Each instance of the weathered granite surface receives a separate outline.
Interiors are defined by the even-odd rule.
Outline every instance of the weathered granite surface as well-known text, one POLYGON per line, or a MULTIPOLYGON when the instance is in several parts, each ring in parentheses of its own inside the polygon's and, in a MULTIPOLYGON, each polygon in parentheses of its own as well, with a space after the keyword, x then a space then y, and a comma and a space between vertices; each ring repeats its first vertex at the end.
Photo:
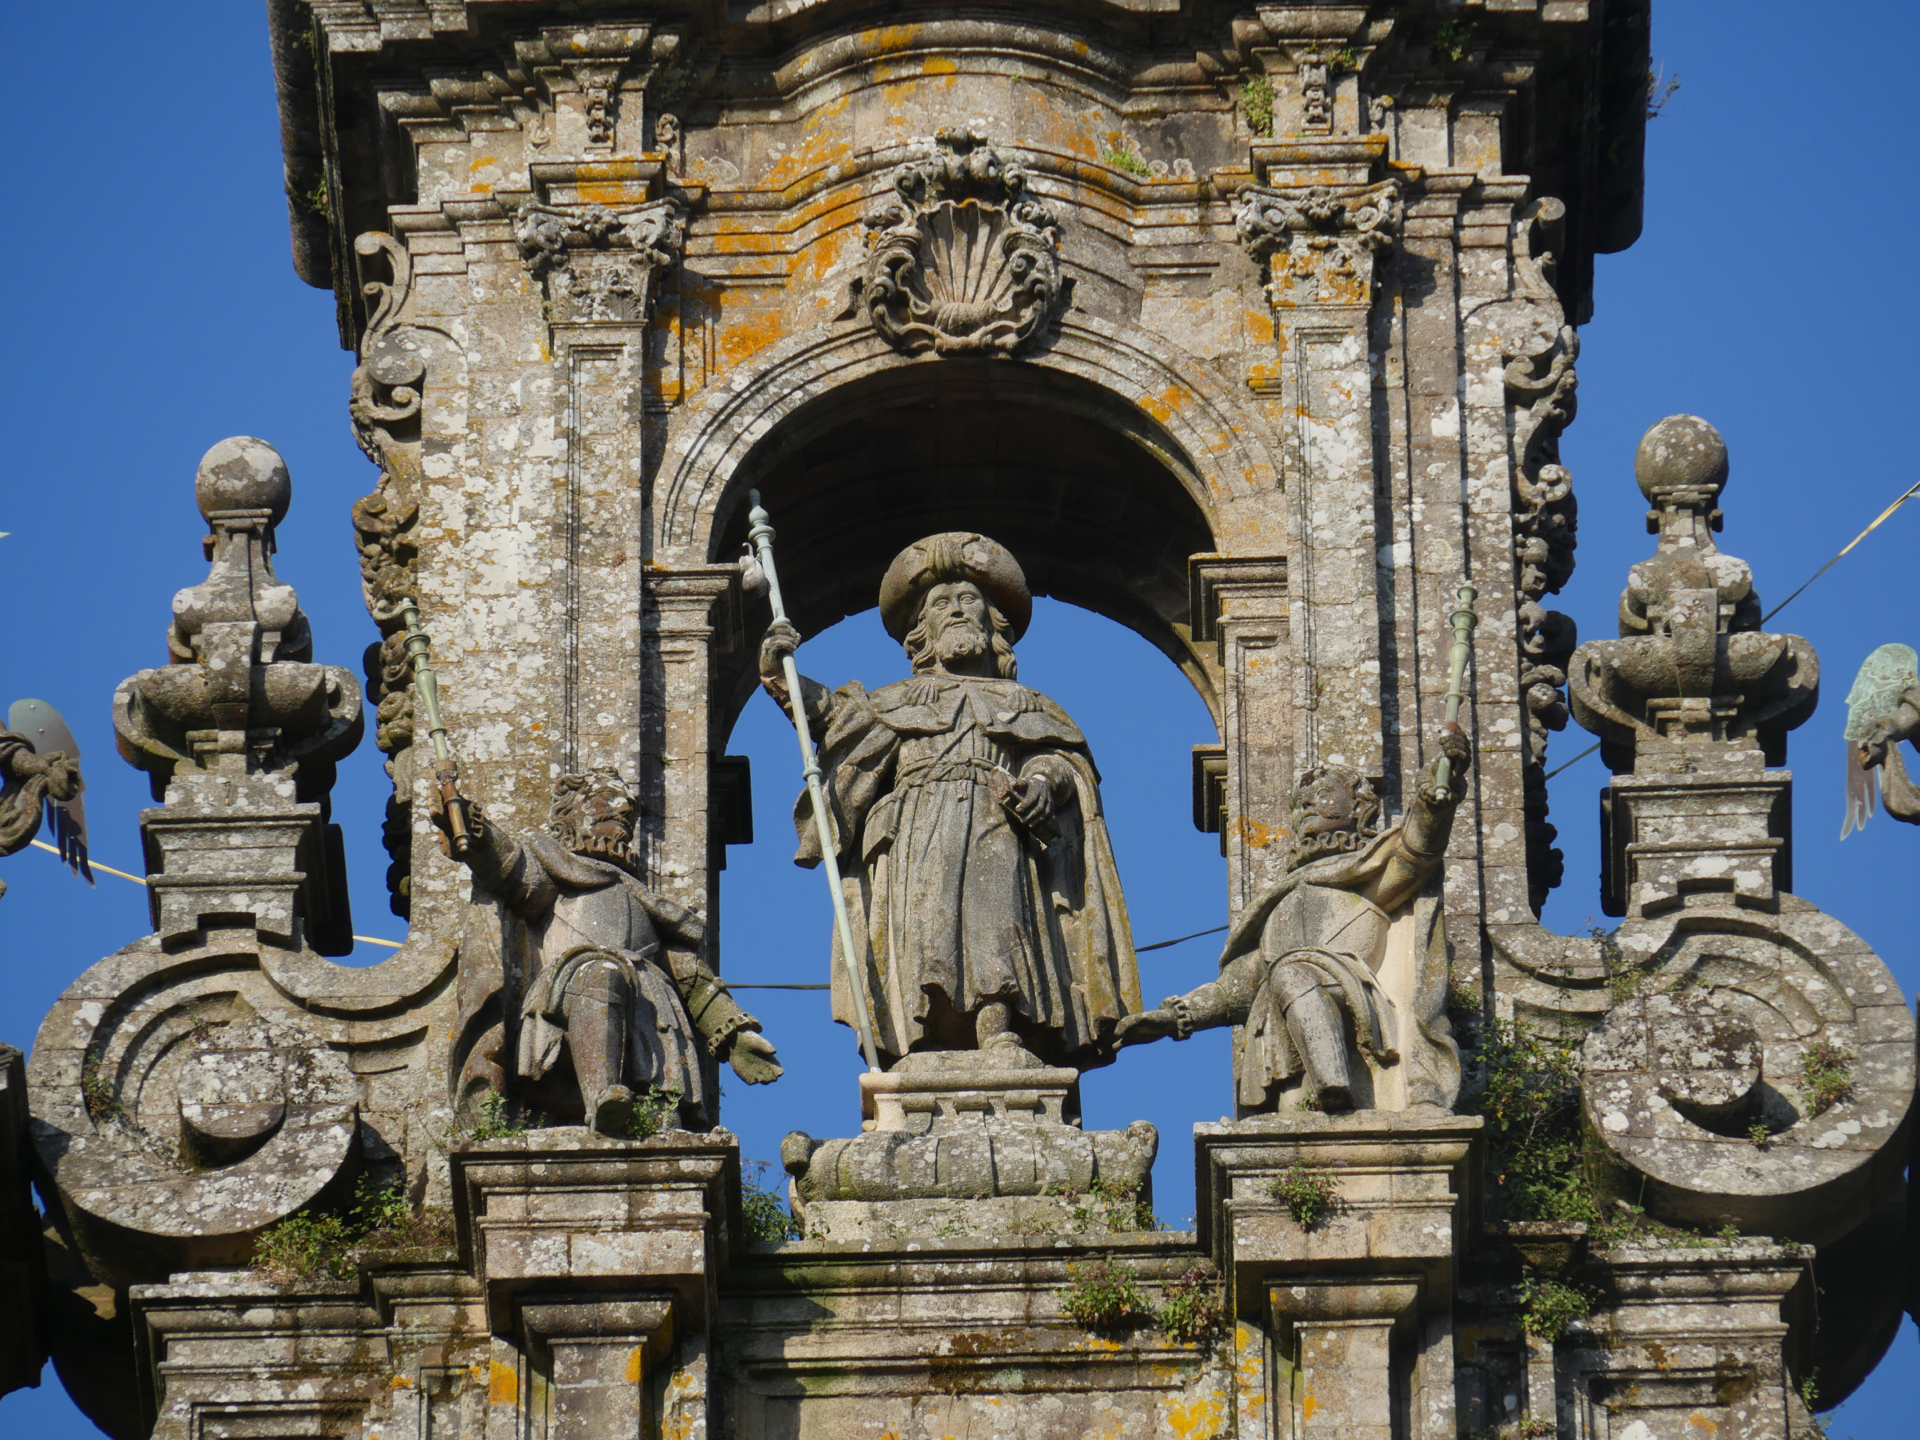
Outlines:
MULTIPOLYGON (((1804 641, 1763 631, 1750 574, 1713 545, 1725 450, 1702 420, 1662 421, 1640 457, 1658 550, 1628 581, 1620 639, 1584 646, 1547 601, 1573 571, 1575 497, 1560 456, 1595 257, 1636 235, 1649 16, 1643 0, 1222 6, 1207 0, 1067 0, 1015 9, 843 0, 775 5, 270 0, 296 268, 336 294, 352 424, 379 477, 350 515, 371 618, 365 692, 317 653, 270 554, 290 482, 264 441, 223 441, 201 472, 212 571, 176 605, 169 665, 129 679, 114 705, 123 752, 157 781, 145 825, 155 930, 79 974, 45 1022, 26 1073, 46 1235, 26 1231, 22 1166, 0 1167, 0 1281, 19 1302, 1 1376, 18 1384, 45 1341, 69 1387, 115 1436, 1048 1436, 1443 1437, 1501 1426, 1621 1440, 1802 1433, 1799 1380, 1851 1384, 1885 1347, 1912 1101, 1914 1022, 1877 956, 1792 892, 1784 740, 1815 704, 1818 662, 1804 641), (750 1241, 737 1152, 705 1087, 646 1138, 527 1119, 618 1119, 668 1074, 614 1057, 616 985, 527 1013, 520 999, 576 958, 526 857, 562 782, 619 811, 620 889, 659 929, 580 913, 623 985, 670 981, 705 1052, 680 1074, 778 1069, 724 995, 711 917, 747 795, 726 736, 756 684, 769 613, 739 562, 751 489, 779 513, 783 593, 801 635, 868 607, 906 546, 946 534, 992 538, 1035 592, 1085 605, 1147 636, 1208 702, 1220 734, 1193 756, 1197 823, 1220 833, 1235 916, 1261 915, 1308 830, 1291 797, 1372 796, 1421 862, 1382 918, 1432 918, 1418 952, 1346 943, 1323 907, 1285 916, 1275 956, 1329 953, 1295 1049, 1347 1058, 1365 1004, 1327 999, 1327 974, 1391 992, 1396 1055, 1426 1026, 1426 1082, 1349 1065, 1348 1114, 1307 1110, 1239 1045, 1246 1115, 1199 1128, 1197 1234, 1142 1229, 1158 1135, 1080 1129, 1077 1102, 1140 1000, 1118 983, 1075 1038, 962 996, 971 1035, 897 1036, 858 1135, 787 1144, 800 1239, 750 1241), (1470 1039, 1519 1022, 1584 1045, 1577 1105, 1594 1177, 1676 1228, 1628 1245, 1582 1221, 1484 1220, 1483 1060, 1447 1073, 1449 996, 1470 1039), (390 773, 388 901, 412 927, 404 950, 364 971, 333 965, 350 925, 326 808, 333 763, 359 739, 366 707, 390 773), (1611 937, 1561 938, 1535 919, 1560 870, 1543 789, 1548 738, 1573 716, 1605 740, 1611 937), (471 872, 441 846, 407 600, 431 630, 462 792, 512 845, 471 872), (353 1216, 361 1181, 386 1190, 387 1228, 334 1247, 314 1280, 251 1267, 263 1233, 353 1216), (1443 739, 1445 616, 1470 571, 1481 617, 1461 734, 1443 739), (1442 805, 1417 790, 1440 753, 1471 778, 1442 805), (1539 1329, 1549 1283, 1584 1296, 1556 1340, 1539 1329), (518 1083, 582 1075, 593 1092, 531 1105, 518 1083)), ((1039 798, 1007 791, 1046 856, 1039 798)))

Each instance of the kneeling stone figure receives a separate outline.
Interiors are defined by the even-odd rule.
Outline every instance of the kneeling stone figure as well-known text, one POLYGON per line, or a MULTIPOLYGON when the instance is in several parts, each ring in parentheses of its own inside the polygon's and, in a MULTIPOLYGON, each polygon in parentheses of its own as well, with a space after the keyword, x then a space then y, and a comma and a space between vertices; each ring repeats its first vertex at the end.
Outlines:
MULTIPOLYGON (((700 956, 705 930, 698 916, 642 884, 633 873, 634 798, 617 772, 603 768, 558 780, 546 834, 504 835, 473 806, 466 862, 478 889, 501 902, 501 978, 509 989, 507 1012, 518 1016, 516 1068, 524 1099, 549 1114, 570 1111, 563 1062, 570 1060, 588 1128, 610 1135, 628 1134, 637 1090, 676 1092, 683 1124, 706 1129, 716 1122, 717 1060, 726 1059, 747 1083, 768 1083, 784 1073, 755 1018, 743 1011, 700 956)), ((436 802, 433 819, 444 828, 444 809, 436 802)))
POLYGON ((1123 1046, 1220 1026, 1246 1026, 1236 1061, 1237 1101, 1242 1114, 1275 1110, 1290 1093, 1318 1110, 1405 1109, 1417 1105, 1451 1106, 1459 1087, 1459 1055, 1443 1013, 1449 968, 1437 878, 1472 751, 1464 732, 1449 726, 1440 742, 1453 774, 1446 798, 1433 797, 1438 761, 1427 769, 1404 821, 1378 833, 1379 802, 1361 774, 1340 765, 1306 771, 1292 797, 1295 844, 1286 876, 1257 897, 1238 918, 1222 954, 1220 978, 1121 1021, 1115 1038, 1123 1046))

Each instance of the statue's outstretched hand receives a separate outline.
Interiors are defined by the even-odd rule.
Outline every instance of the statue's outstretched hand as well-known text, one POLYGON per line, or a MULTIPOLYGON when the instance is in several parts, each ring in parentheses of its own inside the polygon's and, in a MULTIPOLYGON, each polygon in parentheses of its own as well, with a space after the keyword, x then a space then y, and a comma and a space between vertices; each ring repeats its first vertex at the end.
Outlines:
MULTIPOLYGON (((1473 747, 1470 739, 1462 727, 1454 724, 1443 727, 1438 743, 1441 754, 1449 761, 1450 787, 1453 801, 1458 802, 1466 793, 1466 775, 1473 762, 1473 747)), ((1428 767, 1423 788, 1431 796, 1437 779, 1438 758, 1428 767)))
POLYGON ((759 659, 759 673, 762 684, 783 701, 786 689, 783 668, 784 660, 796 651, 801 643, 802 637, 792 624, 783 619, 771 624, 761 644, 759 659))
POLYGON ((1163 1007, 1129 1014, 1123 1017, 1117 1023, 1114 1036, 1116 1048, 1151 1042, 1176 1034, 1178 1027, 1177 1017, 1171 1009, 1163 1007))
MULTIPOLYGON (((428 785, 428 818, 440 833, 439 839, 442 853, 451 856, 451 832, 442 780, 451 780, 457 784, 457 768, 450 762, 445 765, 436 765, 432 773, 434 781, 428 785)), ((478 844, 487 834, 487 823, 481 807, 477 802, 467 801, 467 831, 469 839, 468 857, 472 856, 472 846, 478 844)))
POLYGON ((736 1074, 750 1084, 766 1084, 778 1079, 785 1071, 777 1061, 775 1047, 765 1037, 753 1030, 741 1030, 734 1036, 729 1048, 728 1059, 736 1074))

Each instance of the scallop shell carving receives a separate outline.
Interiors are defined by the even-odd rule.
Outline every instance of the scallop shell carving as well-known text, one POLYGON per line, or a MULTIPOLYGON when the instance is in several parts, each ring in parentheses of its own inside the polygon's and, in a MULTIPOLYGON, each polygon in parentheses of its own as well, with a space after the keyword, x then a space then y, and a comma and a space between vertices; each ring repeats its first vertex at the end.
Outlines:
POLYGON ((1046 208, 1026 194, 1024 172, 1004 160, 971 131, 941 131, 934 156, 902 166, 894 175, 895 197, 868 218, 870 252, 861 285, 861 303, 877 332, 904 353, 1011 355, 1051 326, 1064 291, 1058 260, 1058 226, 1046 208))

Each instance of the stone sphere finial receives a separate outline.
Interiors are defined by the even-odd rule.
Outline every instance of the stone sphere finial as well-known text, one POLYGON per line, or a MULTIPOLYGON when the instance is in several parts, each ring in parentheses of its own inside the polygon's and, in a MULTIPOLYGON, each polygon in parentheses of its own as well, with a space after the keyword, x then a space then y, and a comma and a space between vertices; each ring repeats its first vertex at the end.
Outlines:
POLYGON ((1635 456, 1635 475, 1644 495, 1656 506, 1683 498, 1695 504, 1708 503, 1723 490, 1729 475, 1728 453, 1723 439, 1715 427, 1700 417, 1684 414, 1665 417, 1650 427, 1641 440, 1635 456))
POLYGON ((271 524, 276 525, 284 518, 290 504, 291 484, 288 468, 278 451, 264 440, 248 436, 224 438, 205 453, 199 464, 196 476, 196 497, 201 514, 210 520, 218 512, 245 510, 268 510, 271 515, 271 524))

